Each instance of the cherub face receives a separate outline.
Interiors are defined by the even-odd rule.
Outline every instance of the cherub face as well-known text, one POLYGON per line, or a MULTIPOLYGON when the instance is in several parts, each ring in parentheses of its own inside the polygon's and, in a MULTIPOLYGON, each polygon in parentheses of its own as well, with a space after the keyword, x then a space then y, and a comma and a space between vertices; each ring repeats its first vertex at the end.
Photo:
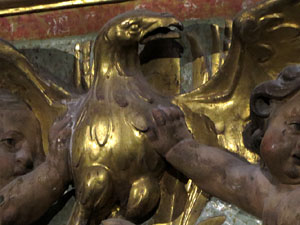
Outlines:
POLYGON ((5 108, 0 106, 0 189, 16 177, 28 173, 35 167, 42 162, 44 158, 44 154, 42 149, 39 123, 29 108, 24 104, 5 108))
POLYGON ((260 148, 261 155, 272 175, 282 183, 291 184, 300 184, 300 91, 284 102, 278 104, 275 108, 270 117, 269 123, 261 144, 261 150, 260 148))

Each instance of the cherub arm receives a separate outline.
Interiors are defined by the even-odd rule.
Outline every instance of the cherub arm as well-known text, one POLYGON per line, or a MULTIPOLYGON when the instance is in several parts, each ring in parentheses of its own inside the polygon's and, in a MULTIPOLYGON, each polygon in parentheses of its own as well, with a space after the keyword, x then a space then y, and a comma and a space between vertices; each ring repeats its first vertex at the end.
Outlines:
POLYGON ((171 149, 166 155, 167 161, 184 174, 195 182, 196 185, 204 191, 225 201, 236 205, 248 212, 262 219, 262 214, 264 201, 268 194, 268 190, 271 185, 263 174, 259 166, 250 164, 226 151, 217 148, 199 144, 193 139, 183 140, 171 149))
POLYGON ((262 219, 262 213, 264 205, 264 201, 267 197, 269 191, 272 186, 258 165, 252 165, 239 157, 232 154, 227 151, 217 148, 199 144, 192 137, 185 124, 183 115, 181 113, 179 118, 177 114, 179 109, 173 108, 161 108, 152 112, 157 125, 156 131, 157 140, 155 141, 155 146, 158 152, 165 156, 166 160, 182 173, 195 182, 197 186, 206 192, 219 198, 227 202, 234 204, 252 214, 262 219), (168 146, 166 143, 170 143, 168 146))
POLYGON ((34 221, 42 216, 46 211, 64 192, 70 181, 67 159, 67 144, 70 133, 70 129, 66 128, 69 121, 64 119, 53 126, 52 130, 50 132, 56 137, 51 146, 51 151, 47 157, 45 162, 43 163, 33 171, 23 176, 17 178, 0 190, 0 225, 23 225, 30 224, 34 221))

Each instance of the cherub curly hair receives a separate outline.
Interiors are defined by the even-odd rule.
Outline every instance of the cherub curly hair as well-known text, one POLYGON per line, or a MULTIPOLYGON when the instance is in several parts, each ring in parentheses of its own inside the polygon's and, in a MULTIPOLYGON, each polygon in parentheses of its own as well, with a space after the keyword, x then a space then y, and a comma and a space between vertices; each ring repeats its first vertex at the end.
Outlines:
POLYGON ((245 146, 250 150, 260 155, 260 145, 268 124, 270 114, 271 114, 274 107, 274 102, 282 101, 286 100, 300 90, 300 65, 293 65, 285 68, 280 72, 276 80, 267 81, 257 86, 252 92, 250 102, 250 121, 247 125, 243 133, 243 137, 245 146))

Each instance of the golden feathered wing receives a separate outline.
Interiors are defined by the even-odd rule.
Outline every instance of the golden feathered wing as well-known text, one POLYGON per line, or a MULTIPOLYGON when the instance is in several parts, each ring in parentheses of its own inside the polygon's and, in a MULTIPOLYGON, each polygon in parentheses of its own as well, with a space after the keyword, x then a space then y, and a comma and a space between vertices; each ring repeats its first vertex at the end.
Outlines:
POLYGON ((292 64, 300 63, 300 0, 268 0, 260 3, 252 8, 242 12, 234 19, 232 29, 232 39, 230 48, 224 63, 211 79, 192 92, 175 97, 174 102, 182 108, 186 115, 187 122, 196 137, 201 141, 207 144, 216 144, 211 142, 211 139, 202 138, 201 130, 197 129, 198 124, 202 122, 197 117, 193 116, 194 114, 209 120, 214 124, 214 128, 211 133, 215 132, 219 145, 237 153, 243 156, 252 162, 256 161, 258 157, 245 149, 242 139, 242 131, 249 118, 249 100, 252 89, 257 85, 263 81, 276 78, 276 75, 286 66, 292 64))

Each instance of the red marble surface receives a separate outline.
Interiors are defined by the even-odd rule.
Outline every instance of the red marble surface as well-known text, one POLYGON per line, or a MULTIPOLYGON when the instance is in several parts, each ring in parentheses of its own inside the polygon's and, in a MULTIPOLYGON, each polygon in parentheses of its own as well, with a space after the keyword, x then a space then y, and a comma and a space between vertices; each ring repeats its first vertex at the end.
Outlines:
POLYGON ((169 12, 173 14, 181 20, 192 18, 209 18, 216 17, 231 18, 243 9, 262 0, 136 0, 127 2, 114 4, 108 4, 57 10, 35 13, 2 17, 0 19, 0 38, 12 41, 20 40, 43 39, 87 34, 92 32, 96 32, 110 19, 119 14, 128 10, 143 8, 159 12, 169 12))

